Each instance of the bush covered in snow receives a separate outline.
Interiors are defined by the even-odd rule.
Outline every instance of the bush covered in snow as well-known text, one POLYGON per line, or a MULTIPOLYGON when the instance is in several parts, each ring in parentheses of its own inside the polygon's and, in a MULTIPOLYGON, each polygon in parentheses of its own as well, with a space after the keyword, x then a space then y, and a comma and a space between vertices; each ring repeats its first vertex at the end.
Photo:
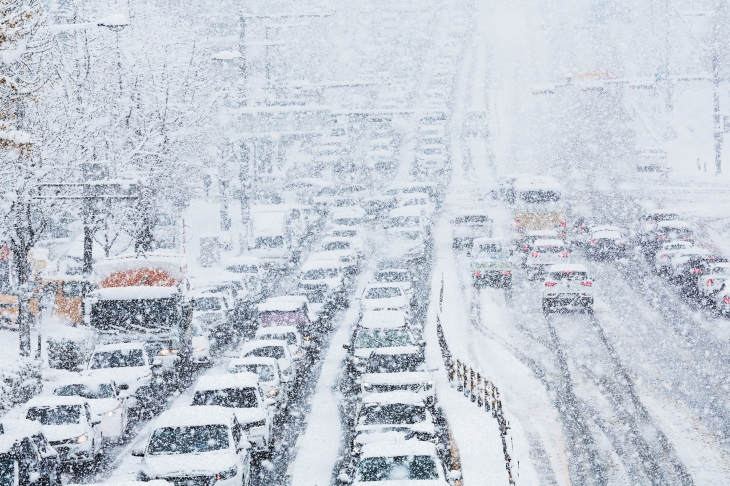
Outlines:
POLYGON ((31 398, 41 392, 42 388, 41 377, 42 379, 42 361, 38 360, 20 360, 16 362, 4 364, 1 372, 0 370, 0 411, 5 411, 17 405, 27 402, 31 398))

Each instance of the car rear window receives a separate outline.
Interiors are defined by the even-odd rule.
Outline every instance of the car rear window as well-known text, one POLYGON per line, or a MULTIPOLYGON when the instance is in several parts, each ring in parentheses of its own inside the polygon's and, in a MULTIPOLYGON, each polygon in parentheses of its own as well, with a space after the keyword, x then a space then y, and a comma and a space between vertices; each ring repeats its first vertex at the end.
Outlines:
POLYGON ((435 458, 431 456, 417 455, 411 456, 383 457, 372 457, 363 459, 360 464, 358 470, 359 481, 365 482, 386 481, 423 480, 438 480, 437 462, 435 458))
POLYGON ((263 346, 254 349, 245 354, 244 357, 248 357, 252 356, 257 357, 267 357, 271 358, 280 359, 285 357, 285 352, 282 346, 263 346))
POLYGON ((401 288, 397 287, 371 287, 365 294, 364 299, 380 299, 393 298, 402 296, 402 292, 401 288))
POLYGON ((256 408, 258 405, 256 389, 252 388, 227 388, 219 390, 202 390, 196 391, 193 398, 192 405, 213 405, 234 408, 256 408))

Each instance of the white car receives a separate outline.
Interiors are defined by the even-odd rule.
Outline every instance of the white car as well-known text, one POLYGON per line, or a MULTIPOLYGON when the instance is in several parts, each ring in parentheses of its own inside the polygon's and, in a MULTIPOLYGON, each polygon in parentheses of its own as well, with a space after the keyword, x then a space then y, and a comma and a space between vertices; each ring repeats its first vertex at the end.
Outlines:
POLYGON ((359 207, 351 207, 347 208, 340 208, 330 211, 330 219, 333 225, 351 227, 360 227, 364 225, 367 215, 363 209, 359 207))
POLYGON ((358 228, 342 228, 336 227, 331 229, 327 236, 335 238, 345 239, 350 241, 351 248, 355 250, 361 259, 366 253, 366 245, 362 230, 358 228))
POLYGON ((720 286, 720 290, 714 294, 713 301, 714 299, 715 308, 721 315, 726 316, 730 316, 730 279, 723 282, 720 286))
POLYGON ((361 377, 361 388, 363 397, 371 394, 402 390, 408 390, 419 394, 429 406, 435 405, 435 391, 433 387, 433 378, 426 368, 423 346, 400 346, 398 347, 378 348, 373 351, 366 362, 365 370, 361 377))
POLYGON ((382 283, 398 283, 403 287, 411 302, 412 307, 417 303, 413 286, 414 277, 410 270, 399 268, 382 268, 376 271, 375 270, 373 277, 375 282, 382 283))
POLYGON ((464 247, 470 248, 472 243, 475 238, 492 237, 492 221, 486 213, 478 211, 471 211, 469 212, 463 212, 453 217, 450 221, 452 225, 452 247, 456 249, 464 247))
POLYGON ((325 257, 328 259, 336 259, 343 264, 344 267, 353 271, 357 270, 360 264, 360 257, 352 242, 348 238, 332 237, 326 237, 321 240, 319 253, 330 253, 325 257))
POLYGON ((415 346, 417 343, 408 325, 409 320, 407 314, 401 311, 382 310, 384 311, 364 311, 353 334, 352 344, 344 346, 352 353, 350 358, 354 373, 364 373, 369 356, 376 350, 382 348, 399 348, 405 346, 415 346))
POLYGON ((414 438, 422 441, 437 442, 436 429, 433 417, 422 397, 415 393, 408 391, 395 391, 366 396, 358 407, 355 422, 355 437, 353 441, 353 452, 358 455, 365 444, 386 440, 392 442, 414 438))
MULTIPOLYGON (((343 267, 345 266, 339 258, 327 259, 319 259, 316 254, 312 254, 302 267, 298 291, 305 295, 325 291, 327 298, 331 297, 337 300, 345 298, 346 273, 343 267)), ((334 256, 328 254, 332 252, 321 252, 328 256, 334 256)))
POLYGON ((426 174, 437 174, 445 169, 449 161, 449 155, 448 148, 442 144, 428 144, 420 146, 416 152, 416 166, 419 171, 426 174))
POLYGON ((370 141, 370 145, 365 158, 365 164, 372 169, 382 170, 383 169, 391 169, 397 165, 396 153, 394 149, 394 143, 392 138, 379 138, 370 141))
POLYGON ((104 438, 114 438, 122 436, 126 430, 128 422, 128 395, 124 392, 120 391, 112 380, 103 380, 81 376, 73 378, 67 378, 58 383, 53 390, 53 396, 76 396, 86 399, 91 409, 93 416, 100 420, 99 428, 104 438))
POLYGON ((101 451, 102 443, 102 434, 100 429, 101 419, 91 412, 91 408, 87 400, 78 396, 54 396, 50 397, 34 397, 24 405, 26 419, 39 422, 51 446, 58 452, 61 462, 68 463, 89 463, 95 461, 101 451))
POLYGON ((268 340, 285 341, 288 343, 291 355, 296 360, 301 360, 305 357, 307 348, 309 347, 310 341, 303 338, 295 326, 276 326, 274 327, 261 328, 256 331, 255 336, 255 340, 268 340))
POLYGON ((589 313, 593 312, 594 295, 593 278, 589 277, 587 268, 583 265, 577 264, 564 264, 550 266, 547 271, 542 293, 542 309, 546 314, 560 309, 571 310, 584 310, 589 313))
POLYGON ((144 408, 154 394, 151 387, 153 375, 153 366, 148 356, 143 343, 116 343, 96 346, 83 374, 101 380, 109 380, 114 381, 119 389, 127 393, 130 397, 128 406, 144 408))
POLYGON ((543 273, 549 266, 564 263, 569 263, 570 259, 570 254, 564 241, 559 239, 539 239, 534 241, 531 248, 526 257, 525 264, 529 277, 533 278, 537 275, 543 273))
POLYGON ((386 224, 387 229, 386 232, 388 236, 397 236, 401 232, 422 231, 426 233, 430 232, 430 223, 428 219, 420 208, 416 206, 396 208, 390 212, 386 224))
POLYGON ((399 199, 398 207, 403 208, 418 208, 423 216, 430 222, 432 222, 436 208, 434 204, 430 201, 428 194, 422 193, 413 193, 401 196, 399 199))
POLYGON ((408 312, 410 308, 410 299, 402 285, 399 283, 394 283, 386 284, 378 283, 376 284, 367 284, 363 291, 361 303, 361 308, 363 311, 372 310, 390 310, 408 312))
MULTIPOLYGON (((352 485, 373 486, 390 486, 394 485, 403 486, 446 486, 450 485, 444 474, 444 469, 438 455, 435 444, 416 440, 407 440, 392 442, 377 442, 364 445, 357 470, 352 481, 352 485)), ((453 473, 451 479, 458 478, 453 473)))
POLYGON ((730 263, 726 262, 718 262, 708 266, 706 273, 697 277, 696 284, 697 291, 701 300, 708 301, 718 292, 719 292, 723 284, 730 279, 730 263))
POLYGON ((269 400, 273 400, 275 405, 282 409, 285 405, 288 397, 288 388, 286 384, 282 382, 278 363, 276 359, 263 357, 248 357, 246 358, 235 358, 230 361, 228 365, 227 372, 232 374, 249 372, 254 373, 258 376, 258 382, 265 398, 269 400))
POLYGON ((599 259, 604 259, 621 258, 626 256, 628 243, 620 228, 613 226, 596 226, 591 229, 591 232, 585 244, 585 250, 588 256, 599 259))
POLYGON ((253 357, 266 357, 276 359, 281 373, 281 380, 291 387, 296 379, 298 371, 298 362, 292 356, 288 343, 282 340, 253 340, 245 343, 237 354, 240 358, 253 357))
POLYGON ((671 258, 674 254, 693 247, 693 243, 679 240, 680 241, 672 241, 663 243, 658 247, 654 257, 654 271, 660 275, 668 272, 671 258))
POLYGON ((655 230, 660 222, 676 221, 680 220, 680 215, 674 212, 662 209, 646 212, 642 218, 642 222, 638 229, 639 234, 645 234, 650 233, 655 230))
POLYGON ((219 337, 228 331, 229 318, 233 309, 233 298, 230 294, 223 292, 218 292, 208 288, 192 290, 191 297, 193 300, 193 319, 200 323, 204 330, 208 331, 219 337))
POLYGON ((233 409, 235 413, 239 423, 245 432, 247 440, 255 446, 256 450, 267 451, 272 448, 271 419, 268 409, 269 402, 264 398, 258 383, 259 378, 257 374, 249 372, 242 372, 234 374, 212 375, 201 376, 196 383, 191 404, 193 406, 220 406, 233 409))
POLYGON ((435 205, 442 197, 441 189, 440 191, 438 184, 431 182, 407 182, 392 185, 385 191, 385 195, 398 196, 411 193, 427 193, 435 205))
POLYGON ((232 409, 218 406, 196 407, 177 407, 166 410, 154 421, 151 434, 143 449, 133 450, 132 455, 142 458, 138 475, 139 481, 164 480, 174 484, 187 484, 187 481, 194 481, 198 484, 214 484, 218 486, 248 486, 250 482, 250 444, 242 427, 232 409))

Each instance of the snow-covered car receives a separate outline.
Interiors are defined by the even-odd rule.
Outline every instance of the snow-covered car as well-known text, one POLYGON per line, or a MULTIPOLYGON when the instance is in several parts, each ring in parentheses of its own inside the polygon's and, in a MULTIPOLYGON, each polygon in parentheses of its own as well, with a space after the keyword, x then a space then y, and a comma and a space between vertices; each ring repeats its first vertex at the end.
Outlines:
POLYGON ((291 355, 296 360, 303 360, 310 343, 308 339, 302 337, 297 328, 293 326, 277 326, 273 327, 261 328, 256 331, 255 336, 255 340, 268 340, 285 341, 288 343, 291 355))
POLYGON ((193 320, 197 321, 205 331, 212 333, 219 340, 231 332, 230 322, 230 318, 233 308, 233 296, 226 292, 218 292, 208 288, 198 289, 191 292, 191 297, 193 301, 193 320))
POLYGON ((434 204, 430 200, 428 194, 424 193, 413 193, 401 196, 398 203, 398 207, 403 208, 416 208, 420 209, 421 213, 429 222, 433 222, 434 214, 436 209, 434 204))
POLYGON ((281 373, 280 379, 290 387, 296 379, 299 368, 298 362, 292 355, 288 343, 282 340, 255 340, 244 343, 239 352, 236 353, 239 358, 253 357, 266 357, 276 359, 281 373))
POLYGON ((91 409, 92 415, 102 421, 98 426, 104 438, 114 438, 122 436, 126 431, 128 420, 128 395, 124 392, 120 391, 112 380, 104 380, 84 376, 62 379, 53 390, 53 396, 76 396, 86 399, 91 409))
POLYGON ((456 249, 464 247, 471 248, 472 242, 476 238, 492 237, 492 221, 485 212, 474 211, 472 212, 463 212, 455 216, 450 222, 452 226, 452 247, 456 249))
POLYGON ((61 466, 58 453, 50 444, 43 431, 43 427, 39 422, 22 419, 3 417, 0 421, 0 484, 7 486, 57 486, 61 485, 60 472, 61 466))
POLYGON ((679 240, 677 241, 673 241, 665 242, 659 245, 654 256, 654 271, 658 274, 663 275, 668 273, 671 262, 671 258, 675 253, 692 248, 694 244, 691 242, 679 240))
POLYGON ((250 444, 242 427, 231 408, 216 406, 194 407, 174 407, 165 411, 153 422, 151 434, 143 449, 134 449, 131 455, 142 458, 137 478, 141 481, 164 480, 174 484, 214 484, 218 486, 235 486, 248 485, 250 481, 250 444))
POLYGON ((435 392, 433 386, 433 378, 426 368, 424 357, 424 349, 419 346, 401 346, 399 347, 379 348, 373 351, 366 362, 365 370, 361 377, 361 389, 364 396, 375 393, 404 390, 411 391, 420 395, 430 407, 435 403, 435 392))
POLYGON ((394 143, 392 138, 378 138, 370 141, 369 148, 365 156, 365 163, 369 168, 379 170, 385 170, 394 168, 397 164, 396 153, 394 149, 394 143))
POLYGON ((317 316, 306 296, 300 295, 287 295, 268 298, 257 306, 257 322, 259 328, 264 327, 287 325, 292 325, 299 329, 306 337, 309 333, 312 323, 317 321, 317 316))
POLYGON ((338 208, 330 212, 330 220, 334 226, 361 227, 364 225, 367 215, 363 209, 359 207, 349 207, 347 208, 338 208))
POLYGON ((411 227, 409 228, 401 228, 387 235, 387 244, 376 245, 376 254, 379 259, 385 266, 380 268, 388 268, 392 267, 401 268, 414 268, 426 262, 430 251, 429 245, 427 244, 428 236, 423 228, 411 227))
POLYGON ((438 174, 445 170, 449 161, 449 155, 448 148, 442 144, 428 144, 420 146, 416 152, 416 167, 419 172, 431 175, 438 174))
POLYGON ((325 180, 316 178, 298 178, 285 183, 282 188, 282 192, 293 192, 300 198, 305 201, 319 193, 321 189, 328 186, 328 184, 325 180))
POLYGON ((380 283, 398 283, 403 287, 411 302, 412 307, 416 304, 415 298, 416 298, 413 286, 414 276, 410 270, 401 268, 380 268, 374 272, 373 277, 374 281, 380 283))
POLYGON ((287 384, 281 380, 281 377, 278 362, 275 358, 261 357, 248 357, 246 358, 235 358, 230 361, 227 368, 227 372, 232 374, 248 372, 255 373, 258 377, 258 382, 265 398, 274 401, 276 406, 280 408, 284 407, 289 395, 289 390, 287 384))
POLYGON ((649 148, 638 149, 636 153, 637 161, 637 172, 665 172, 669 170, 669 166, 667 164, 667 154, 665 150, 653 147, 649 148))
MULTIPOLYGON (((360 256, 354 247, 353 242, 346 238, 334 237, 326 237, 322 239, 318 253, 329 253, 324 256, 328 259, 335 259, 340 262, 347 271, 354 273, 359 269, 360 263, 360 256)), ((314 256, 309 259, 316 259, 314 256)))
POLYGON ((46 397, 34 397, 24 405, 25 419, 41 423, 43 434, 57 452, 62 463, 89 463, 95 461, 101 451, 102 446, 101 419, 91 412, 91 408, 87 400, 79 396, 50 396, 46 397))
POLYGON ((99 380, 110 380, 115 382, 119 390, 126 392, 130 397, 128 402, 130 407, 145 408, 153 400, 154 394, 151 387, 153 376, 153 366, 148 356, 143 343, 112 343, 97 346, 92 355, 83 374, 99 380))
POLYGON ((363 311, 370 310, 392 310, 406 312, 410 309, 410 299, 401 283, 392 283, 388 284, 382 283, 367 284, 362 293, 361 308, 363 311))
POLYGON ((558 239, 558 234, 556 230, 546 229, 542 230, 534 230, 525 232, 516 242, 516 247, 518 251, 524 254, 529 254, 535 241, 545 239, 558 239))
POLYGON ((730 263, 726 262, 717 262, 707 266, 706 272, 696 277, 696 287, 699 298, 704 302, 708 302, 721 288, 724 283, 730 279, 730 263))
POLYGON ((359 454, 362 450, 363 445, 383 441, 395 442, 414 438, 423 441, 436 442, 436 428, 433 417, 422 397, 415 393, 408 391, 395 391, 366 396, 358 407, 355 420, 355 435, 352 450, 355 454, 359 454))
POLYGON ((326 236, 329 237, 345 239, 350 241, 350 245, 357 253, 361 259, 366 253, 366 245, 362 230, 358 228, 347 228, 333 227, 326 236))
POLYGON ((546 314, 557 310, 584 310, 592 314, 594 298, 593 278, 589 277, 587 267, 579 264, 562 264, 550 266, 547 270, 547 275, 545 279, 542 294, 542 309, 546 314))
POLYGON ((714 294, 713 301, 715 309, 722 315, 726 317, 730 316, 730 279, 723 282, 720 286, 720 290, 714 294))
POLYGON ((443 467, 439 458, 435 444, 417 440, 407 440, 392 442, 377 442, 363 445, 359 465, 352 481, 352 485, 373 486, 448 486, 449 482, 445 476, 443 467))
POLYGON ((472 136, 488 136, 488 122, 487 113, 482 110, 471 110, 466 113, 464 120, 462 132, 465 137, 472 136))
POLYGON ((470 270, 472 277, 473 284, 477 286, 485 284, 493 285, 506 288, 511 288, 512 280, 512 262, 511 251, 507 249, 506 243, 498 238, 475 238, 472 243, 472 247, 469 252, 470 260, 470 270))
POLYGON ((708 248, 692 247, 676 253, 670 257, 669 278, 676 283, 685 286, 690 286, 694 284, 697 276, 702 275, 706 272, 708 265, 725 260, 722 256, 708 248))
POLYGON ((626 256, 628 243, 626 239, 619 228, 614 226, 595 226, 592 230, 585 246, 586 254, 591 257, 599 259, 606 259, 621 258, 626 256))
POLYGON ((350 359, 354 373, 363 373, 369 357, 376 350, 382 348, 399 348, 405 346, 414 346, 418 344, 408 325, 408 315, 401 311, 394 311, 385 310, 381 311, 364 311, 354 332, 351 344, 344 347, 351 352, 350 359))
POLYGON ((528 275, 531 279, 544 272, 549 266, 558 264, 569 263, 570 259, 570 254, 564 241, 559 239, 537 239, 533 244, 531 250, 526 256, 525 263, 528 275))
POLYGON ((326 294, 326 298, 331 299, 339 305, 343 304, 346 300, 346 272, 343 265, 338 258, 334 259, 310 259, 302 266, 300 280, 298 286, 298 291, 305 295, 323 292, 326 294))
POLYGON ((444 125, 423 125, 418 128, 418 139, 433 138, 439 138, 446 139, 446 129, 444 125))
POLYGON ((692 228, 687 222, 676 220, 678 221, 666 221, 657 223, 656 227, 652 232, 648 233, 643 241, 645 252, 651 255, 653 253, 655 254, 661 244, 673 241, 682 241, 694 243, 694 236, 692 228))
POLYGON ((428 233, 430 230, 430 222, 421 209, 417 206, 412 206, 408 207, 401 207, 390 211, 386 224, 386 231, 388 236, 397 236, 398 233, 419 230, 428 233))
POLYGON ((414 193, 427 193, 434 204, 438 204, 443 195, 441 190, 437 184, 432 182, 408 182, 404 183, 400 183, 392 185, 385 191, 384 195, 399 196, 414 193))
POLYGON ((659 223, 664 222, 678 221, 681 219, 679 214, 675 212, 663 209, 659 209, 655 210, 649 211, 642 216, 640 224, 637 230, 640 236, 642 235, 650 233, 656 229, 659 223))
POLYGON ((397 197, 393 196, 374 196, 372 197, 364 198, 361 202, 361 206, 365 211, 369 219, 374 219, 376 220, 385 218, 390 210, 394 209, 397 205, 398 201, 397 197))
POLYGON ((200 376, 195 386, 191 406, 220 406, 233 409, 240 425, 246 433, 246 437, 256 450, 267 451, 272 448, 272 425, 267 403, 258 384, 259 375, 249 372, 234 373, 200 376))

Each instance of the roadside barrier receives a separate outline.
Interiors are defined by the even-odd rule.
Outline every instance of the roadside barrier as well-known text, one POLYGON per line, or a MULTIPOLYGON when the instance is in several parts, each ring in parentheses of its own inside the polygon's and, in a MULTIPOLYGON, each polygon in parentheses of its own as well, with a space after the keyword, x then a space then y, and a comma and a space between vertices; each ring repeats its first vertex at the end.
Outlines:
MULTIPOLYGON (((497 421, 500 432, 503 448, 503 452, 510 485, 516 485, 512 472, 511 458, 508 452, 507 443, 507 434, 510 427, 504 416, 503 408, 498 389, 494 383, 465 362, 459 359, 454 359, 446 341, 442 326, 439 312, 437 316, 437 333, 441 352, 451 385, 461 392, 479 407, 483 407, 486 412, 490 412, 497 421)), ((439 306, 441 312, 443 308, 443 279, 442 282, 439 306)))

